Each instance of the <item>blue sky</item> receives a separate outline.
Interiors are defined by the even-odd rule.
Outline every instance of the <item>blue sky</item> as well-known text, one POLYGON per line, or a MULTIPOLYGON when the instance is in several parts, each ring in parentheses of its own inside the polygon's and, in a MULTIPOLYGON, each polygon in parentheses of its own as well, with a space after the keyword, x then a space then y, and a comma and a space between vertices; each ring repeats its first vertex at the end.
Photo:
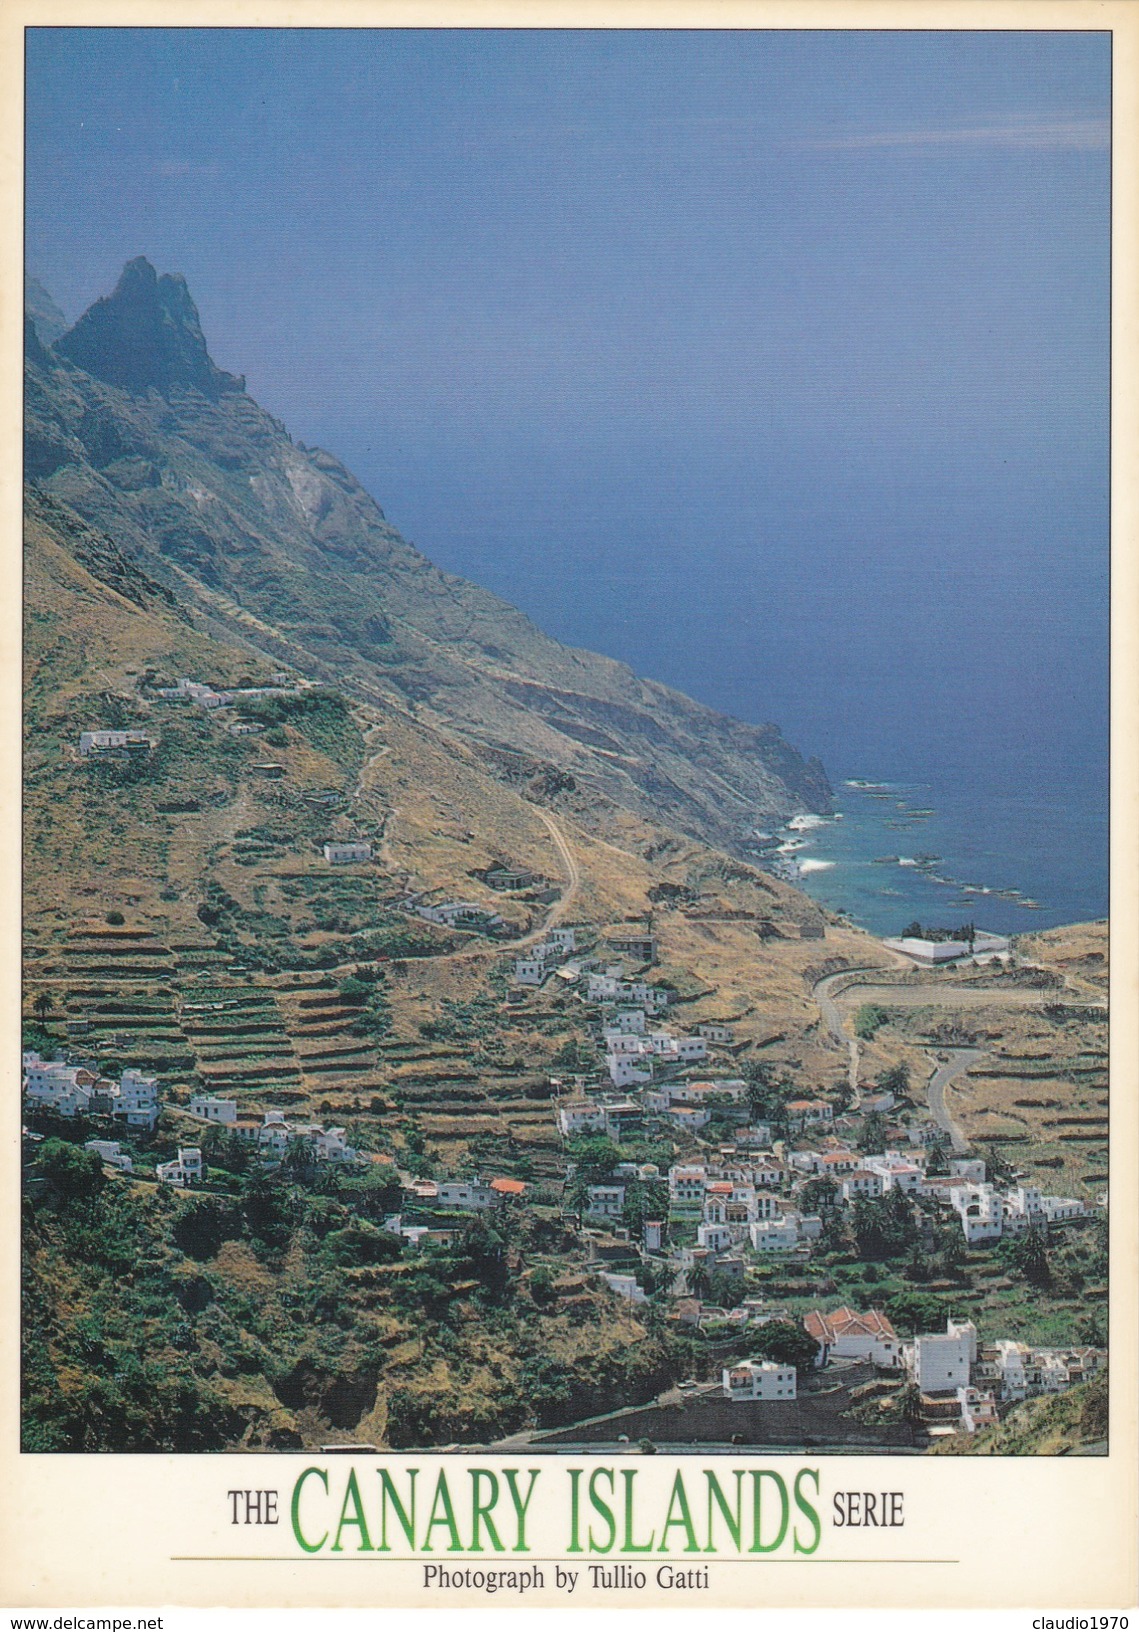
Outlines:
POLYGON ((338 452, 426 553, 508 595, 561 637, 601 647, 747 718, 776 718, 806 751, 882 764, 918 726, 949 740, 962 709, 944 657, 984 648, 986 682, 1002 709, 969 699, 1014 758, 1061 737, 1067 773, 1101 762, 1105 700, 1109 40, 1106 34, 55 30, 28 33, 28 262, 73 319, 137 253, 188 277, 213 354, 299 437, 338 452))

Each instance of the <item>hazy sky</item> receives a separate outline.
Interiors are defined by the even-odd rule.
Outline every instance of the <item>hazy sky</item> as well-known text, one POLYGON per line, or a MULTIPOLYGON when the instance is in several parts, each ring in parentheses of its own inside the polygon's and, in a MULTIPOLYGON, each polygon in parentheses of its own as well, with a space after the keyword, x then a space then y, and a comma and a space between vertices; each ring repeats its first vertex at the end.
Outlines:
POLYGON ((1080 751, 1103 737, 1106 554, 1109 37, 1105 34, 50 30, 29 32, 27 260, 71 318, 114 283, 124 261, 138 253, 189 278, 213 355, 302 438, 340 454, 426 553, 515 599, 559 636, 603 647, 749 718, 777 718, 808 752, 889 756, 919 699, 933 731, 960 712, 944 670, 983 651, 989 686, 1003 694, 1009 752, 1046 728, 1080 751))

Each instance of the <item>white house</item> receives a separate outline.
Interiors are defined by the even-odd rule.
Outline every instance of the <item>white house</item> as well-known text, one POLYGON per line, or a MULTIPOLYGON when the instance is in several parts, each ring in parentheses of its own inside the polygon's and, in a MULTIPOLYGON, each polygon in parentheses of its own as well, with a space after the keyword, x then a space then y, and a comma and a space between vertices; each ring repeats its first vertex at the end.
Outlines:
POLYGON ((712 1110, 706 1106, 672 1105, 664 1114, 664 1119, 677 1128, 694 1133, 712 1121, 712 1110))
POLYGON ((200 1119, 225 1126, 233 1126, 237 1120, 237 1104, 235 1100, 224 1099, 209 1095, 197 1094, 191 1097, 187 1109, 187 1114, 200 1119))
POLYGON ((1045 1195, 1041 1199, 1041 1208, 1046 1220, 1049 1224, 1069 1221, 1087 1216, 1088 1209, 1085 1203, 1077 1199, 1045 1195))
POLYGON ((653 1076, 651 1058, 646 1056, 621 1053, 609 1053, 606 1058, 606 1065, 612 1085, 619 1088, 652 1081, 653 1076))
POLYGON ((438 1181, 435 1201, 439 1208, 476 1211, 487 1210, 495 1205, 498 1198, 493 1190, 477 1181, 456 1181, 438 1181))
POLYGON ((888 1151, 883 1154, 864 1156, 861 1162, 862 1168, 881 1175, 884 1192, 897 1189, 907 1194, 920 1194, 924 1184, 924 1169, 916 1162, 904 1157, 897 1151, 888 1151))
POLYGON ((800 1238, 797 1220, 786 1214, 774 1218, 751 1222, 748 1227, 751 1246, 758 1252, 789 1252, 798 1246, 800 1238))
POLYGON ((960 1386, 956 1391, 960 1409, 960 1425, 962 1431, 971 1434, 983 1428, 995 1426, 999 1421, 995 1396, 992 1390, 985 1390, 970 1386, 960 1386))
POLYGON ((478 903, 453 901, 432 905, 417 905, 414 909, 417 915, 427 921, 448 927, 484 928, 502 923, 500 915, 491 912, 478 903))
POLYGON ((626 1189, 623 1185, 598 1184, 587 1187, 584 1215, 591 1218, 611 1219, 620 1218, 623 1213, 626 1189))
POLYGON ((106 1165, 128 1174, 133 1171, 133 1162, 130 1156, 122 1152, 120 1142, 93 1139, 86 1142, 83 1149, 96 1153, 106 1165))
POLYGON ((784 1169, 773 1157, 758 1161, 753 1170, 753 1182, 759 1187, 773 1188, 782 1185, 785 1176, 784 1169))
POLYGON ((845 1148, 826 1150, 820 1154, 817 1170, 821 1175, 831 1178, 837 1182, 842 1176, 853 1172, 861 1166, 862 1158, 856 1151, 845 1148))
POLYGON ((864 1360, 881 1367, 898 1368, 902 1363, 902 1344, 889 1320, 881 1311, 873 1309, 863 1313, 844 1306, 829 1313, 811 1310, 804 1319, 804 1328, 821 1346, 815 1365, 825 1366, 831 1358, 846 1358, 864 1360))
POLYGON ((90 1108, 92 1092, 96 1079, 94 1073, 61 1061, 44 1061, 36 1052, 28 1051, 22 1058, 24 1091, 30 1100, 49 1107, 65 1118, 85 1114, 90 1108))
POLYGON ((643 1227, 643 1244, 646 1252, 661 1252, 663 1244, 663 1222, 658 1220, 646 1220, 643 1227))
POLYGON ((699 1225, 697 1231, 698 1245, 714 1252, 726 1251, 730 1246, 732 1238, 731 1230, 726 1223, 714 1223, 706 1222, 699 1225))
POLYGON ((605 1033, 606 1037, 622 1034, 631 1035, 643 1035, 646 1028, 646 1016, 643 1008, 628 1007, 617 1009, 611 1026, 605 1033))
POLYGON ((673 1100, 689 1103, 704 1103, 710 1100, 738 1105, 746 1091, 746 1085, 741 1079, 728 1079, 711 1081, 695 1081, 676 1084, 673 1090, 673 1100))
POLYGON ((976 1364, 978 1352, 978 1336, 975 1324, 969 1320, 958 1321, 950 1317, 947 1321, 947 1335, 965 1340, 970 1367, 976 1364))
POLYGON ((295 1134, 283 1110, 271 1109, 264 1113, 263 1121, 257 1135, 257 1141, 263 1153, 282 1158, 295 1134))
POLYGON ((514 979, 517 984, 538 987, 542 985, 546 977, 547 969, 545 962, 539 958, 530 957, 515 960, 514 967, 514 979))
POLYGON ((372 857, 372 845, 365 841, 326 842, 323 847, 324 859, 331 865, 346 865, 370 861, 372 857))
POLYGON ((707 1042, 724 1045, 732 1043, 734 1035, 733 1030, 730 1026, 716 1022, 704 1022, 697 1025, 696 1030, 698 1035, 704 1038, 707 1042))
POLYGON ((943 1334, 923 1334, 915 1337, 912 1347, 906 1351, 911 1358, 911 1367, 915 1382, 922 1392, 931 1394, 953 1392, 959 1387, 968 1386, 970 1379, 970 1338, 965 1332, 947 1332, 943 1334))
POLYGON ((547 932, 547 941, 558 949, 561 954, 576 950, 576 930, 572 927, 555 927, 547 932))
POLYGON ((967 1183, 982 1184, 986 1179, 986 1165, 984 1159, 976 1157, 965 1157, 958 1156, 949 1158, 948 1171, 950 1176, 967 1183))
POLYGON ((967 1244, 1000 1239, 1003 1232, 1004 1210, 1001 1199, 990 1183, 974 1184, 952 1185, 949 1192, 950 1205, 960 1218, 963 1232, 967 1244))
POLYGON ((669 1039, 670 1049, 682 1062, 693 1062, 705 1060, 707 1056, 707 1041, 701 1036, 682 1036, 669 1039))
POLYGON ((668 1174, 670 1201, 678 1208, 700 1208, 703 1203, 707 1179, 706 1168, 697 1165, 671 1167, 668 1174))
POLYGON ((841 1183, 841 1191, 844 1202, 849 1203, 857 1199, 879 1199, 883 1192, 883 1180, 881 1174, 861 1168, 844 1176, 841 1183))
POLYGON ((615 1294, 634 1303, 644 1303, 648 1301, 647 1296, 632 1273, 612 1272, 602 1271, 599 1276, 615 1294))
POLYGON ((607 1028, 603 1033, 603 1040, 608 1054, 639 1059, 647 1050, 644 1038, 638 1035, 631 1029, 607 1028))
POLYGON ((590 1002, 612 1002, 618 997, 621 983, 618 977, 592 972, 587 975, 587 986, 586 995, 590 1002))
POLYGON ((119 1085, 119 1093, 112 1112, 115 1117, 124 1119, 128 1127, 153 1129, 157 1123, 159 1112, 159 1098, 157 1078, 145 1076, 134 1067, 123 1070, 119 1085))
POLYGON ((82 732, 79 737, 78 750, 81 756, 86 757, 107 752, 133 752, 148 751, 154 746, 151 738, 141 730, 113 730, 96 729, 82 732))
POLYGON ((322 1161, 346 1163, 356 1161, 358 1154, 357 1150, 347 1143, 346 1130, 342 1127, 332 1127, 325 1129, 316 1126, 305 1130, 305 1135, 311 1138, 317 1160, 322 1161))
POLYGON ((793 1129, 801 1129, 808 1124, 826 1124, 832 1122, 834 1114, 833 1107, 829 1102, 820 1100, 795 1100, 787 1103, 785 1110, 788 1126, 793 1129))
POLYGON ((795 1400, 797 1396, 797 1368, 767 1360, 757 1361, 752 1360, 722 1370, 722 1386, 724 1395, 733 1401, 756 1400, 795 1400))
POLYGON ((185 1188, 201 1182, 203 1177, 203 1164, 201 1150, 196 1147, 181 1147, 175 1160, 157 1165, 155 1170, 157 1182, 185 1188))
POLYGON ((604 1128, 605 1114, 603 1107, 595 1103, 584 1101, 571 1101, 559 1107, 557 1113, 558 1126, 563 1137, 574 1137, 584 1133, 599 1131, 604 1128))

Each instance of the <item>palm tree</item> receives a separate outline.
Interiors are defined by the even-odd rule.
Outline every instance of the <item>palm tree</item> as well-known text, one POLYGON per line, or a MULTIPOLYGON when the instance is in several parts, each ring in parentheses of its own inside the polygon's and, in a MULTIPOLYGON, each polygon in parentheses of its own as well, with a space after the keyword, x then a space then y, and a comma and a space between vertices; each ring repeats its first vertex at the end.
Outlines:
POLYGON ((34 1000, 32 1008, 42 1022, 53 1011, 53 1004, 51 996, 45 991, 41 991, 34 1000))
POLYGON ((917 1384, 911 1381, 902 1388, 898 1397, 902 1420, 912 1427, 920 1426, 924 1420, 921 1391, 917 1384))

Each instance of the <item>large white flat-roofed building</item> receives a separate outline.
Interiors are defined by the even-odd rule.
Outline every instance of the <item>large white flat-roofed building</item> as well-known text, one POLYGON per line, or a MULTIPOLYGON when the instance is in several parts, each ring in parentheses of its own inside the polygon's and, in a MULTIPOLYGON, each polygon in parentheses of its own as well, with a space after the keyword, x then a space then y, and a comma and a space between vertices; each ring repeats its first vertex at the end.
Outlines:
POLYGON ((323 847, 324 859, 331 865, 348 865, 370 861, 372 856, 372 845, 366 841, 334 841, 326 843, 323 847))
POLYGON ((81 732, 78 745, 80 755, 85 758, 93 754, 120 752, 149 752, 153 745, 152 739, 143 731, 134 729, 125 730, 95 729, 81 732))
POLYGON ((971 941, 955 939, 933 939, 911 936, 884 940, 883 944, 888 950, 899 953, 924 966, 931 966, 953 962, 965 958, 1008 954, 1010 947, 1009 938, 984 932, 977 932, 971 941))

